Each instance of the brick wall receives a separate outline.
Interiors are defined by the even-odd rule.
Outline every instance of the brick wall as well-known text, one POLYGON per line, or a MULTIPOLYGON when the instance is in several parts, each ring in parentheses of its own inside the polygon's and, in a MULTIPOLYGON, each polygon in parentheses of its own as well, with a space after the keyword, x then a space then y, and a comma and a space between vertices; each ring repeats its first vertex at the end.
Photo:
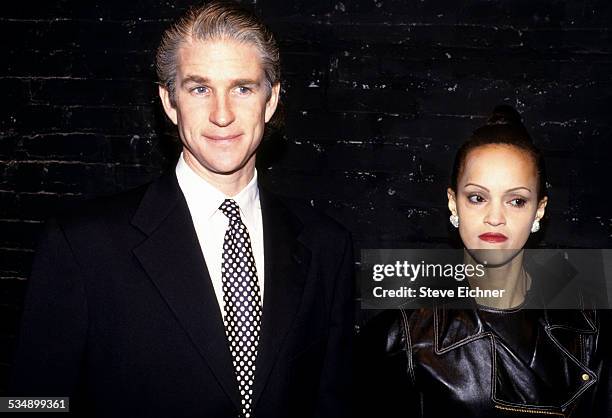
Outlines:
MULTIPOLYGON (((322 1, 253 0, 280 40, 284 67, 284 97, 285 129, 268 141, 258 164, 266 182, 280 193, 307 199, 347 226, 354 234, 357 248, 370 247, 441 245, 449 240, 445 189, 455 149, 498 103, 510 103, 523 113, 525 122, 547 159, 551 197, 542 245, 609 248, 612 241, 612 201, 609 190, 612 90, 612 3, 594 0, 574 1, 491 0, 487 1, 400 1, 396 0, 322 1)), ((164 118, 157 97, 152 58, 162 30, 188 5, 189 1, 93 1, 61 0, 53 2, 17 2, 0 10, 0 26, 4 64, 0 68, 1 111, 0 116, 0 394, 4 386, 33 250, 43 220, 83 198, 112 193, 147 182, 172 165, 177 151, 173 130, 164 118)))

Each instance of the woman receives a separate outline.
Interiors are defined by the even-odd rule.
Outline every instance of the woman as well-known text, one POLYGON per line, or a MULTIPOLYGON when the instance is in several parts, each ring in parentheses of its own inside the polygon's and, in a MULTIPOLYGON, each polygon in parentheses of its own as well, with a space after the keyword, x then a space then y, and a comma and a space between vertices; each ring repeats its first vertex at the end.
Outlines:
POLYGON ((504 289, 503 298, 475 299, 470 309, 445 309, 444 305, 428 309, 386 311, 372 320, 362 333, 360 354, 362 415, 370 417, 505 417, 538 416, 583 417, 608 416, 608 392, 597 312, 584 310, 564 311, 526 308, 537 298, 537 271, 524 268, 523 249, 530 235, 538 232, 547 204, 545 171, 542 156, 532 142, 516 111, 508 106, 498 106, 485 125, 475 131, 457 152, 450 186, 447 193, 451 224, 457 229, 465 250, 466 263, 486 262, 486 276, 477 282, 479 288, 504 289))

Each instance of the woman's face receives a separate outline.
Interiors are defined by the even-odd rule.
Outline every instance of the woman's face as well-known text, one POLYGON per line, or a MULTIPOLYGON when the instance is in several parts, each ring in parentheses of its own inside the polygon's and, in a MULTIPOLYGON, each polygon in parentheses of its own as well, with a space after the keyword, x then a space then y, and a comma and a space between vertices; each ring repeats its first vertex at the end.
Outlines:
POLYGON ((457 181, 456 193, 448 188, 449 209, 459 217, 459 233, 465 247, 470 250, 485 249, 513 250, 499 253, 515 254, 526 244, 534 219, 541 219, 544 214, 547 199, 538 202, 537 192, 538 178, 535 162, 527 152, 511 145, 501 144, 491 144, 478 147, 470 151, 466 157, 462 171, 457 181))

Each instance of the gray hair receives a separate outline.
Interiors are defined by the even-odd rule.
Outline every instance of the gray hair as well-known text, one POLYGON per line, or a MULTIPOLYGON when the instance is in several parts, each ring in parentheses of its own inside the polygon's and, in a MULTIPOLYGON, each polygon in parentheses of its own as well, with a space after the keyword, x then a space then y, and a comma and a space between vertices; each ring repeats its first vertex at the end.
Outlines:
POLYGON ((280 58, 278 46, 272 33, 255 14, 236 3, 225 1, 213 1, 207 5, 191 8, 170 27, 164 33, 156 57, 156 69, 159 82, 169 91, 172 104, 175 99, 178 51, 185 42, 191 39, 204 41, 211 40, 233 40, 254 45, 258 50, 260 54, 265 75, 266 85, 269 93, 272 86, 280 82, 280 58))

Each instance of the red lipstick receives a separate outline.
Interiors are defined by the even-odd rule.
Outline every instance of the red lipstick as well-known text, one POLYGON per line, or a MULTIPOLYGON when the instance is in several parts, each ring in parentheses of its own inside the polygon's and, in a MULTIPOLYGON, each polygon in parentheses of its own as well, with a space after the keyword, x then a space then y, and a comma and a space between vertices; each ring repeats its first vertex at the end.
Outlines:
POLYGON ((486 233, 479 235, 480 239, 486 242, 493 243, 498 243, 506 241, 508 238, 504 235, 500 233, 486 233))

